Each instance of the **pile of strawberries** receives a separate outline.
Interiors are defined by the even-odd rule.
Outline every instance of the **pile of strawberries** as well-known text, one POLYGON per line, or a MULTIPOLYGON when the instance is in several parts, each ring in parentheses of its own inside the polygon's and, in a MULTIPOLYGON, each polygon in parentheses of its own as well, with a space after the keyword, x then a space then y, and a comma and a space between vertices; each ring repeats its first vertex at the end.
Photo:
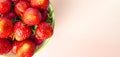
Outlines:
POLYGON ((11 51, 12 52, 16 54, 17 56, 18 57, 32 57, 35 51, 36 47, 37 46, 41 45, 43 42, 45 40, 52 36, 53 32, 53 29, 51 25, 49 24, 51 23, 46 22, 46 21, 48 17, 48 10, 47 10, 49 6, 49 0, 0 0, 0 55, 6 54, 11 51))

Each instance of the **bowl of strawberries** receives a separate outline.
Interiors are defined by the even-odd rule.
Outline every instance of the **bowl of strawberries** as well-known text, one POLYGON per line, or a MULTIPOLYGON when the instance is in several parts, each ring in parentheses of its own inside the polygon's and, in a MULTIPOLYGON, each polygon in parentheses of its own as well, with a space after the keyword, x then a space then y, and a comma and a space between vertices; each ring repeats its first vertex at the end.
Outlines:
POLYGON ((39 52, 48 42, 49 41, 51 36, 53 35, 54 23, 55 23, 54 12, 53 8, 49 0, 0 0, 0 56, 11 57, 31 57, 35 54, 39 52))

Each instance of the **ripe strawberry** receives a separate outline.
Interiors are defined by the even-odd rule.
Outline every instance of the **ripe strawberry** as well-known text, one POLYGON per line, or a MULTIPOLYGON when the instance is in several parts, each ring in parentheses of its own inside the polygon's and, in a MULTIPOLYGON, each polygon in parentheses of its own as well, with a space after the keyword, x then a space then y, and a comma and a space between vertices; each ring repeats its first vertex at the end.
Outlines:
POLYGON ((31 40, 37 45, 41 45, 42 44, 44 40, 43 39, 39 39, 34 36, 31 36, 30 39, 31 40))
POLYGON ((53 29, 50 24, 46 22, 41 22, 43 23, 40 23, 36 29, 36 36, 40 39, 46 39, 52 36, 53 32, 53 29))
POLYGON ((47 11, 43 11, 42 14, 42 20, 40 21, 45 22, 47 20, 48 16, 48 11, 46 10, 47 11))
POLYGON ((20 42, 16 51, 17 51, 16 54, 18 57, 32 57, 34 53, 34 51, 36 47, 36 45, 30 40, 25 40, 21 42, 20 42))
POLYGON ((47 9, 49 5, 49 0, 30 0, 31 6, 37 8, 41 10, 47 10, 47 9))
POLYGON ((0 55, 8 53, 12 48, 12 45, 9 40, 1 38, 0 39, 0 55))
POLYGON ((42 17, 41 14, 37 9, 33 8, 28 8, 23 14, 22 19, 24 23, 30 26, 36 25, 40 23, 42 17))
POLYGON ((10 0, 16 4, 16 3, 20 1, 18 0, 10 0))
POLYGON ((17 17, 17 16, 14 12, 10 12, 8 13, 3 15, 3 17, 10 18, 8 19, 13 19, 17 17))
POLYGON ((26 1, 30 3, 30 0, 24 0, 26 1))
POLYGON ((20 41, 14 41, 13 43, 12 52, 15 53, 16 53, 19 45, 20 41))
POLYGON ((32 33, 31 29, 29 29, 31 28, 21 22, 20 21, 18 22, 14 25, 14 32, 13 36, 17 41, 21 41, 26 39, 29 38, 29 37, 32 33))
POLYGON ((12 21, 7 18, 3 17, 1 17, 0 20, 0 38, 6 38, 10 36, 12 32, 13 26, 12 21))
POLYGON ((9 36, 7 39, 11 41, 15 40, 14 39, 13 37, 9 36))
POLYGON ((9 12, 11 8, 11 2, 8 0, 0 0, 0 14, 4 14, 9 12))
POLYGON ((14 9, 18 16, 19 15, 20 16, 21 15, 22 17, 22 15, 25 11, 26 9, 30 7, 29 3, 26 1, 20 1, 15 5, 15 9, 14 9))

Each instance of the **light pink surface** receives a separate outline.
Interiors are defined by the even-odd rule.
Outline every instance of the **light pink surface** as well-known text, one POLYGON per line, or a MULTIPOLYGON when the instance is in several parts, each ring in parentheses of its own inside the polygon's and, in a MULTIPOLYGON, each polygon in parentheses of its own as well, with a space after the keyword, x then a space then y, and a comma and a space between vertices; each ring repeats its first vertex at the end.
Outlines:
POLYGON ((39 53, 38 57, 120 57, 120 0, 51 0, 54 6, 55 10, 56 19, 55 32, 51 40, 45 48, 39 53))

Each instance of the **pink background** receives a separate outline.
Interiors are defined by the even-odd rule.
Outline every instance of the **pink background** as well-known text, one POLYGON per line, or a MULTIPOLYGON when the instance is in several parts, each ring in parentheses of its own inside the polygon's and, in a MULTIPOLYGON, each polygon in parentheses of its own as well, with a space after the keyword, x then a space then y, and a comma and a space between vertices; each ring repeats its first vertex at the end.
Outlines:
POLYGON ((34 57, 38 56, 39 57, 120 57, 120 0, 51 0, 51 1, 53 4, 55 10, 56 20, 55 31, 53 36, 47 46, 37 55, 34 57))

